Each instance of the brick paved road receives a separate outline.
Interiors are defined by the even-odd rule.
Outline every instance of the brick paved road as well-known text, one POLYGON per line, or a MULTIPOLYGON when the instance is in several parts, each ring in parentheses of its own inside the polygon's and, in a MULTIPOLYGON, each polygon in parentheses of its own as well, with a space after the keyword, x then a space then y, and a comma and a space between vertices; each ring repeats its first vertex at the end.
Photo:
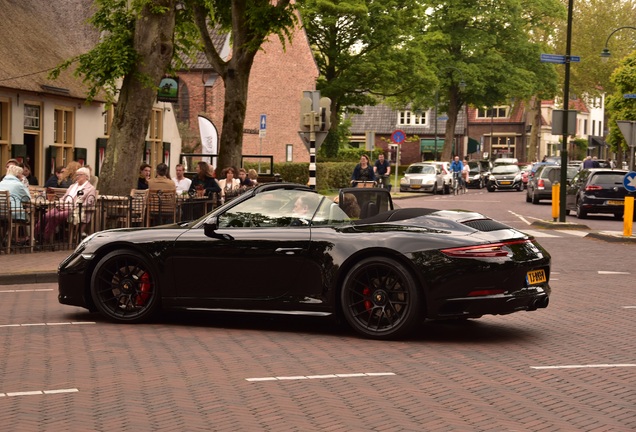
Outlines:
POLYGON ((458 323, 426 323, 420 334, 407 341, 377 342, 361 339, 341 327, 320 319, 206 314, 170 314, 149 325, 114 325, 80 309, 58 305, 54 284, 0 286, 0 302, 5 308, 0 320, 0 431, 244 431, 636 431, 636 292, 633 245, 613 244, 561 233, 539 240, 553 254, 552 299, 548 309, 458 323), (543 369, 536 367, 577 365, 586 367, 543 369))

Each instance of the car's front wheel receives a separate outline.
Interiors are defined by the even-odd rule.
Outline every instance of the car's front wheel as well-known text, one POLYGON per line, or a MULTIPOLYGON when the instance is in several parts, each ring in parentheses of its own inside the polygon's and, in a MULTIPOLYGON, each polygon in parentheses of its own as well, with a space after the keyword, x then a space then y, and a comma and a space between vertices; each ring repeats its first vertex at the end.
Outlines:
POLYGON ((91 282, 91 295, 94 303, 98 310, 111 320, 119 322, 135 323, 148 320, 158 311, 161 302, 156 272, 150 262, 139 253, 128 250, 115 250, 102 258, 97 265, 93 274, 91 282))
POLYGON ((380 257, 365 259, 356 264, 345 277, 341 294, 341 302, 343 314, 346 320, 355 331, 366 337, 376 339, 394 339, 407 335, 418 322, 421 308, 419 292, 411 274, 400 262, 387 258, 380 257))

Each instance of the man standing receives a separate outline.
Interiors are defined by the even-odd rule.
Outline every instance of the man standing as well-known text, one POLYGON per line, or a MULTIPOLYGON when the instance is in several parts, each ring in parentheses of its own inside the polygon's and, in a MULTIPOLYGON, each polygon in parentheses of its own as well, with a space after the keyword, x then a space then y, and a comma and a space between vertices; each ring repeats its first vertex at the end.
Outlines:
POLYGON ((176 178, 173 179, 176 189, 177 194, 183 194, 183 191, 187 193, 189 189, 192 181, 184 176, 184 168, 182 164, 176 164, 176 178))
POLYGON ((391 190, 390 179, 391 167, 389 161, 385 160, 385 153, 380 153, 377 160, 374 165, 374 172, 377 177, 381 177, 384 183, 384 187, 390 191, 391 190))

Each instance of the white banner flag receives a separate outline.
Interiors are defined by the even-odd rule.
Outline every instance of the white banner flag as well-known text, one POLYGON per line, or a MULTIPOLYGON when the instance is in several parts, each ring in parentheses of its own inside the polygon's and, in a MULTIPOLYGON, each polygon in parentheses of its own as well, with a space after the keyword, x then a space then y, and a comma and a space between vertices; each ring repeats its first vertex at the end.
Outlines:
MULTIPOLYGON (((218 154, 218 132, 213 122, 206 117, 198 114, 198 119, 202 148, 202 153, 207 154, 218 154)), ((211 164, 215 169, 217 159, 215 156, 211 162, 209 157, 204 157, 203 160, 211 164)))

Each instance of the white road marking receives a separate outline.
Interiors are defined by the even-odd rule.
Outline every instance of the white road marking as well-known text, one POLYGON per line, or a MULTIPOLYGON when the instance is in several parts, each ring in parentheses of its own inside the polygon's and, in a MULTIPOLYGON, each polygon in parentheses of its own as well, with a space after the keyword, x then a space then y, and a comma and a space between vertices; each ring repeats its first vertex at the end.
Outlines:
POLYGON ((636 364, 591 364, 589 365, 572 365, 550 366, 530 366, 531 369, 566 369, 587 368, 611 368, 632 367, 636 367, 636 364))
POLYGON ((510 210, 509 209, 509 213, 510 213, 518 218, 522 221, 526 223, 527 225, 531 225, 531 221, 530 223, 527 219, 520 215, 510 210))
POLYGON ((630 273, 628 272, 610 271, 598 271, 598 274, 605 275, 630 275, 630 273))
POLYGON ((342 378, 365 377, 393 376, 397 374, 390 372, 378 372, 376 373, 361 373, 339 374, 318 375, 306 376, 291 376, 269 377, 247 378, 246 377, 246 381, 253 382, 274 381, 295 380, 318 379, 342 378))
POLYGON ((52 323, 36 323, 14 324, 10 324, 0 325, 0 328, 5 327, 20 327, 41 326, 47 326, 70 325, 75 325, 92 324, 96 324, 96 322, 54 322, 52 323))
POLYGON ((53 289, 30 289, 26 290, 20 289, 22 290, 18 290, 12 289, 14 290, 0 290, 0 293, 13 293, 32 292, 40 292, 53 291, 53 289))
POLYGON ((70 393, 79 392, 79 389, 75 388, 71 388, 67 389, 60 389, 46 390, 26 391, 16 392, 0 393, 0 397, 12 397, 21 396, 42 395, 59 394, 66 393, 70 393))
POLYGON ((580 237, 584 237, 588 235, 589 233, 588 231, 576 230, 553 230, 562 233, 576 236, 580 237))
POLYGON ((628 309, 636 309, 636 306, 623 306, 623 308, 628 309))

